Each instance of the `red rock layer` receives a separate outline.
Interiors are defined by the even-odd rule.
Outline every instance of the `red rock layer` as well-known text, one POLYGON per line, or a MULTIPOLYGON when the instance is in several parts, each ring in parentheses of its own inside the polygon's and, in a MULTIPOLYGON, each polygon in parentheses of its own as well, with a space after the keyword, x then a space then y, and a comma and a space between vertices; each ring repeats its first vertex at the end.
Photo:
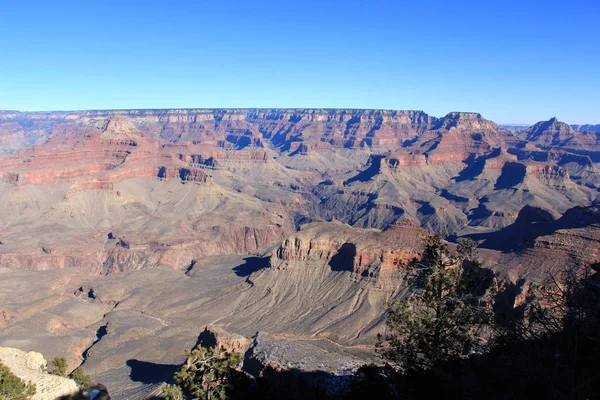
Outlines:
POLYGON ((72 190, 97 189, 112 189, 112 183, 129 178, 141 178, 156 177, 166 179, 178 177, 185 181, 205 182, 209 179, 203 168, 227 167, 233 165, 247 163, 272 163, 272 156, 267 151, 239 151, 220 148, 213 142, 200 144, 186 143, 161 145, 158 141, 150 138, 142 133, 127 119, 120 117, 116 121, 109 120, 95 123, 99 126, 86 135, 51 139, 43 145, 32 147, 0 161, 0 177, 5 182, 18 185, 37 184, 76 183, 72 190))
POLYGON ((406 263, 422 254, 422 239, 427 232, 408 221, 402 221, 384 231, 355 229, 339 223, 317 223, 304 226, 300 232, 284 240, 271 256, 271 267, 277 269, 304 268, 311 263, 328 263, 333 270, 340 269, 348 270, 360 277, 375 280, 376 286, 381 288, 396 285, 406 263))

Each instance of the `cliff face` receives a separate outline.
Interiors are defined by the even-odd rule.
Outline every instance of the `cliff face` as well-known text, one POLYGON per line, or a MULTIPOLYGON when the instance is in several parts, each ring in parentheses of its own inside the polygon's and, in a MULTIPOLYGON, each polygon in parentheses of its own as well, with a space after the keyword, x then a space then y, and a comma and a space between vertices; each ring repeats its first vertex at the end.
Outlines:
MULTIPOLYGON (((282 149, 288 149, 295 143, 319 144, 336 148, 359 148, 363 147, 387 149, 400 146, 406 141, 412 139, 429 130, 436 130, 478 133, 498 131, 498 126, 494 122, 484 119, 479 113, 452 112, 441 118, 436 118, 420 111, 331 109, 174 109, 170 110, 117 110, 61 112, 35 112, 27 113, 7 111, 0 111, 0 142, 4 145, 2 151, 9 153, 45 141, 51 137, 65 137, 85 134, 96 129, 116 128, 130 130, 134 128, 153 138, 179 142, 200 142, 213 141, 222 143, 238 149, 250 146, 264 147, 267 141, 282 149), (106 121, 117 118, 111 125, 102 126, 106 121)), ((546 146, 560 146, 576 132, 598 132, 598 125, 568 125, 554 119, 543 121, 523 130, 521 134, 526 140, 546 146)), ((511 137, 510 129, 500 129, 511 137)), ((593 143, 597 142, 594 134, 593 143)))
POLYGON ((255 151, 227 149, 215 142, 168 144, 161 144, 159 139, 153 139, 136 127, 130 118, 119 116, 114 116, 104 120, 93 120, 92 127, 84 130, 85 134, 65 137, 52 138, 42 145, 29 148, 0 161, 0 176, 4 182, 18 185, 35 184, 77 183, 76 189, 110 189, 113 183, 129 178, 168 178, 179 177, 184 181, 206 182, 210 180, 203 169, 209 168, 234 169, 243 168, 252 163, 268 163, 273 161, 270 153, 263 151, 255 151))
POLYGON ((530 128, 524 131, 524 133, 528 140, 539 140, 542 136, 553 135, 567 135, 572 134, 574 130, 570 126, 563 122, 559 121, 554 117, 547 121, 541 121, 537 123, 530 128))
MULTIPOLYGON (((0 249, 0 266, 41 270, 85 266, 94 273, 116 272, 162 265, 185 269, 195 258, 213 254, 250 253, 267 244, 281 239, 291 232, 291 223, 286 220, 285 201, 295 201, 287 196, 271 195, 278 202, 257 199, 253 193, 244 194, 239 187, 240 178, 250 180, 262 189, 276 179, 283 168, 274 162, 271 153, 262 149, 234 150, 210 141, 199 143, 166 143, 143 132, 128 116, 116 115, 107 119, 91 118, 77 136, 51 137, 45 144, 30 147, 0 161, 0 191, 6 202, 0 217, 1 221, 14 221, 18 215, 29 220, 26 231, 19 228, 19 224, 0 234, 4 239, 0 249), (126 239, 127 246, 118 246, 106 236, 113 231, 126 239), (212 175, 219 176, 219 184, 213 181, 212 175)), ((288 179, 287 186, 278 181, 283 187, 290 186, 294 179, 288 179)))
POLYGON ((0 137, 27 132, 43 126, 50 131, 49 136, 67 136, 98 127, 98 122, 114 117, 126 117, 140 130, 152 137, 173 141, 187 141, 194 142, 211 140, 227 142, 237 148, 251 146, 262 146, 265 138, 279 146, 289 148, 293 142, 323 142, 333 147, 396 146, 433 126, 438 120, 420 111, 351 110, 305 109, 216 109, 212 110, 129 110, 58 113, 34 113, 0 112, 0 137))
POLYGON ((478 113, 452 112, 437 121, 433 129, 445 129, 449 130, 454 129, 461 131, 467 130, 476 133, 487 131, 494 131, 498 130, 498 126, 493 122, 485 119, 478 113))
MULTIPOLYGON (((561 212, 574 205, 585 205, 597 198, 599 152, 594 151, 595 134, 582 134, 555 120, 537 124, 518 139, 476 113, 451 113, 440 119, 415 111, 297 109, 248 109, 240 110, 129 110, 41 113, 0 112, 0 138, 39 136, 36 143, 0 159, 0 194, 5 206, 0 212, 0 262, 7 266, 40 269, 88 265, 93 272, 113 272, 166 264, 183 269, 200 256, 252 252, 286 237, 304 223, 334 218, 357 227, 385 229, 400 220, 408 220, 431 230, 458 234, 467 229, 495 229, 512 223, 522 205, 550 206, 561 212), (117 247, 105 238, 111 232, 125 237, 129 247, 117 247), (555 148, 553 142, 571 148, 555 148)), ((358 275, 369 269, 358 255, 355 268, 358 275)), ((363 254, 363 260, 378 259, 382 254, 363 254)))
POLYGON ((399 283, 407 263, 420 256, 422 249, 421 237, 425 235, 426 231, 407 221, 394 225, 382 232, 357 230, 342 224, 333 224, 323 223, 308 225, 296 234, 284 240, 278 248, 271 254, 270 264, 271 268, 279 269, 309 268, 311 264, 318 265, 327 264, 332 271, 342 271, 351 272, 357 280, 364 279, 372 281, 375 288, 393 290, 399 283))
POLYGON ((516 221, 512 224, 495 232, 474 236, 478 240, 483 240, 480 249, 486 248, 503 251, 500 255, 487 253, 486 256, 496 258, 498 265, 512 265, 509 269, 503 272, 514 282, 520 279, 541 284, 547 283, 549 275, 558 276, 564 272, 566 268, 575 267, 579 271, 584 271, 581 267, 596 264, 600 259, 600 208, 596 202, 588 207, 575 207, 568 210, 561 216, 552 210, 526 206, 522 208, 516 221))
POLYGON ((305 365, 324 365, 326 369, 346 368, 333 350, 345 345, 371 346, 384 328, 385 306, 393 297, 405 295, 405 265, 423 252, 421 238, 428 231, 460 235, 504 233, 497 241, 507 247, 487 248, 482 257, 517 282, 522 277, 538 278, 554 268, 596 261, 600 257, 597 212, 583 208, 559 215, 575 205, 586 206, 599 199, 600 153, 596 149, 596 134, 578 132, 555 121, 541 124, 516 137, 475 113, 451 113, 439 119, 418 111, 257 109, 253 110, 138 110, 49 113, 0 113, 0 202, 0 343, 59 352, 85 364, 117 396, 133 387, 134 370, 143 370, 149 362, 164 365, 181 363, 182 349, 191 347, 203 326, 217 324, 227 331, 210 328, 216 342, 243 351, 250 343, 244 338, 256 335, 255 348, 265 350, 267 364, 296 359, 296 348, 313 356, 305 365), (523 235, 527 245, 514 254, 508 240, 523 235), (529 218, 532 209, 551 209, 553 214, 537 211, 529 218))

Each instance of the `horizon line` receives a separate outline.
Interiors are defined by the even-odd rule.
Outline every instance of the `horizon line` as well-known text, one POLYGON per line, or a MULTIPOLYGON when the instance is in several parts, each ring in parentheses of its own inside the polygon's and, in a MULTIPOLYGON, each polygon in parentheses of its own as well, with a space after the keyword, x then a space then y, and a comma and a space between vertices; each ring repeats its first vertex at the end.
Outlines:
MULTIPOLYGON (((0 113, 12 112, 15 113, 74 113, 99 112, 113 112, 136 111, 173 111, 177 110, 186 111, 191 111, 195 110, 208 111, 235 110, 235 111, 248 110, 307 110, 314 111, 318 110, 333 111, 375 111, 398 112, 421 112, 434 118, 440 119, 445 117, 452 113, 475 114, 479 114, 482 118, 493 122, 500 126, 514 127, 527 126, 531 126, 538 122, 547 121, 555 117, 531 123, 515 122, 497 122, 491 119, 485 118, 480 112, 472 111, 449 111, 442 117, 436 117, 421 109, 402 109, 380 108, 331 107, 177 107, 167 108, 159 107, 155 108, 151 107, 147 108, 143 107, 141 108, 121 108, 73 109, 69 110, 65 109, 60 110, 22 110, 0 109, 0 113)), ((595 123, 585 122, 587 123, 566 123, 569 125, 599 125, 595 123)))

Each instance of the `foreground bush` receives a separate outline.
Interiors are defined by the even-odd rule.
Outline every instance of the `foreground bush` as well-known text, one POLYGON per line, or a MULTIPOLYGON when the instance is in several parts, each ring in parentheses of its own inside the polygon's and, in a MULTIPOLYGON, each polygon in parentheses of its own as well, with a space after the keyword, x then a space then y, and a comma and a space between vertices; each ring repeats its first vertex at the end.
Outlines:
POLYGON ((80 388, 87 388, 92 386, 95 384, 95 380, 93 376, 89 373, 83 367, 79 367, 68 376, 75 381, 80 388))
POLYGON ((177 386, 168 385, 163 388, 163 392, 168 400, 197 399, 207 399, 222 400, 234 397, 245 387, 246 375, 239 370, 241 362, 241 354, 234 352, 229 352, 222 348, 198 347, 190 351, 185 351, 188 357, 185 363, 174 377, 177 386))
POLYGON ((9 368, 0 363, 0 399, 5 400, 29 400, 36 392, 35 385, 30 382, 25 383, 11 372, 9 368))
POLYGON ((79 367, 69 374, 67 372, 67 363, 65 358, 56 356, 51 363, 51 367, 48 372, 51 374, 56 375, 63 377, 67 377, 74 380, 80 388, 87 388, 92 386, 95 384, 95 380, 93 376, 89 373, 83 367, 79 367))
POLYGON ((63 377, 67 377, 67 363, 65 358, 64 357, 60 357, 56 356, 51 362, 51 367, 48 372, 51 374, 63 377))

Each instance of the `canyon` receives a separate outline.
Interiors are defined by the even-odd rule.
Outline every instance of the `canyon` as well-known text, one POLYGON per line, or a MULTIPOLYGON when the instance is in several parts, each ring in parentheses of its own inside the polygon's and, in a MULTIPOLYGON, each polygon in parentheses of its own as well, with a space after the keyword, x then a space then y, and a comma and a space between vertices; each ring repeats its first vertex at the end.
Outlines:
POLYGON ((362 363, 376 360, 372 347, 383 328, 387 302, 406 294, 405 264, 421 254, 426 233, 440 233, 451 243, 470 236, 479 242, 478 257, 507 286, 514 287, 515 303, 525 296, 528 287, 567 267, 580 268, 600 261, 600 138, 594 125, 569 125, 552 118, 521 129, 500 126, 477 113, 452 112, 439 119, 420 111, 316 109, 181 109, 50 112, 0 111, 0 333, 0 346, 42 353, 46 359, 65 355, 71 369, 82 365, 109 387, 114 398, 130 398, 163 382, 205 331, 218 332, 229 347, 242 348, 263 365, 326 371, 341 375, 362 363), (152 367, 159 376, 143 376, 152 367))

